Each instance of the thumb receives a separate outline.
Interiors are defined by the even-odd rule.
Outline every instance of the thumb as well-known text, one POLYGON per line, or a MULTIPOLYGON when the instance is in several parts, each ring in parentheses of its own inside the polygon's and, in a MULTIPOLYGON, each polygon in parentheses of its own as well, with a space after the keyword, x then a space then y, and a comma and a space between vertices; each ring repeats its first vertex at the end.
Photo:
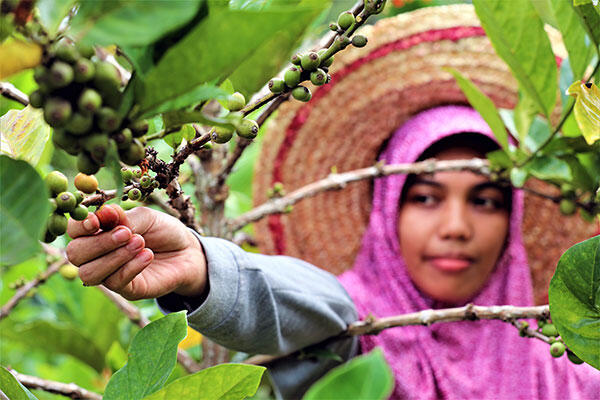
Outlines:
POLYGON ((108 231, 114 228, 119 225, 123 225, 128 227, 131 229, 133 228, 125 212, 119 205, 115 204, 105 204, 98 209, 95 213, 95 215, 98 219, 100 227, 103 231, 108 231))

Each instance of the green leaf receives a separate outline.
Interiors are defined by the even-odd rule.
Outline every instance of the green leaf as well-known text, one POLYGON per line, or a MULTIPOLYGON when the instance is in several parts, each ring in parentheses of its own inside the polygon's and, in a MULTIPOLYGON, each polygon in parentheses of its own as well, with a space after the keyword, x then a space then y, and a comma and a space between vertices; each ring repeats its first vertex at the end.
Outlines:
POLYGON ((307 392, 302 400, 332 399, 387 399, 393 388, 394 381, 391 370, 386 362, 381 349, 377 348, 366 355, 356 357, 350 361, 340 366, 335 368, 314 384, 307 392))
POLYGON ((454 76, 458 84, 471 104, 480 114, 490 127, 499 143, 504 150, 508 150, 508 136, 503 122, 493 102, 468 79, 455 69, 451 68, 444 68, 454 76))
POLYGON ((575 81, 567 90, 567 94, 571 95, 576 97, 574 108, 574 112, 575 118, 583 136, 586 140, 588 144, 592 144, 600 139, 600 90, 594 83, 583 83, 580 81, 575 81))
POLYGON ((529 0, 473 0, 475 9, 485 31, 497 53, 508 65, 521 87, 535 101, 539 108, 548 117, 556 104, 557 87, 557 65, 547 36, 543 28, 543 24, 536 11, 529 0))
POLYGON ((597 369, 600 369, 600 308, 600 236, 596 236, 573 246, 564 253, 560 259, 555 273, 550 283, 549 292, 549 305, 552 320, 565 343, 577 356, 597 369))
POLYGON ((35 3, 38 9, 41 21, 47 31, 52 34, 56 33, 61 23, 67 15, 72 7, 74 7, 76 2, 75 0, 39 0, 35 3))
POLYGON ((208 100, 215 99, 227 99, 228 93, 220 88, 217 87, 211 83, 207 83, 196 87, 192 90, 173 99, 164 102, 154 109, 145 111, 141 117, 142 119, 158 113, 169 112, 183 108, 191 104, 198 103, 208 100))
POLYGON ((586 33, 574 8, 570 1, 558 0, 546 0, 549 9, 553 14, 562 35, 563 40, 569 56, 569 62, 575 79, 582 79, 584 71, 588 65, 590 60, 594 53, 593 47, 585 45, 585 39, 586 33))
POLYGON ((176 150, 185 138, 188 142, 193 139, 195 135, 195 131, 192 126, 188 124, 183 126, 179 131, 175 132, 164 137, 164 141, 171 147, 176 150))
POLYGON ((202 4, 204 0, 186 1, 152 1, 115 0, 111 1, 81 1, 79 10, 71 22, 71 32, 85 43, 103 45, 116 44, 120 46, 143 46, 155 42, 166 34, 184 25, 194 17, 202 4))
POLYGON ((595 46, 597 53, 600 54, 599 45, 600 47, 600 16, 597 11, 592 4, 586 3, 588 4, 575 4, 575 10, 579 17, 582 23, 585 30, 595 46))
POLYGON ((22 159, 33 165, 37 164, 42 154, 45 145, 49 138, 51 127, 44 122, 42 110, 28 106, 21 110, 10 110, 5 115, 0 118, 0 153, 6 154, 12 158, 22 159))
POLYGON ((550 156, 544 156, 546 155, 536 157, 528 163, 524 167, 530 175, 542 180, 566 181, 570 181, 573 179, 570 167, 566 161, 550 156))
POLYGON ((524 91, 520 90, 519 93, 519 101, 514 110, 514 121, 516 129, 518 133, 519 143, 523 143, 528 135, 529 130, 537 112, 537 106, 531 97, 527 95, 524 91))
POLYGON ((115 340, 111 346, 106 354, 106 364, 114 371, 124 367, 127 361, 127 353, 122 347, 119 342, 115 340))
POLYGON ((26 260, 36 254, 40 249, 39 240, 44 232, 46 220, 49 212, 48 196, 46 187, 40 176, 31 165, 24 161, 12 159, 0 154, 0 222, 0 265, 13 265, 26 260))
POLYGON ((80 328, 76 326, 68 324, 61 324, 48 321, 38 320, 38 321, 17 325, 12 329, 2 329, 2 336, 24 344, 29 348, 42 350, 51 354, 69 354, 94 368, 96 371, 101 372, 104 366, 104 354, 94 344, 92 338, 82 333, 80 328))
POLYGON ((487 153, 486 156, 489 161, 492 168, 496 169, 503 169, 512 168, 513 164, 508 153, 505 151, 500 149, 495 151, 487 153))
POLYGON ((511 169, 510 174, 510 179, 513 186, 518 188, 523 187, 523 186, 526 181, 528 177, 528 173, 526 169, 515 167, 511 169))
POLYGON ((256 12, 231 10, 211 4, 208 16, 193 28, 190 33, 169 49, 160 60, 157 66, 146 75, 143 89, 136 93, 138 101, 141 105, 141 113, 146 114, 156 110, 165 111, 162 105, 194 90, 200 85, 216 80, 218 84, 236 70, 240 64, 250 57, 266 42, 288 30, 290 25, 307 13, 313 13, 312 9, 305 10, 301 8, 256 12))
POLYGON ((130 354, 127 364, 113 375, 107 385, 103 399, 107 400, 127 398, 129 400, 141 399, 161 389, 172 371, 176 363, 177 345, 186 335, 187 331, 186 312, 178 312, 169 314, 147 325, 137 333, 133 339, 128 352, 130 354))
POLYGON ((37 400, 37 398, 26 388, 4 367, 0 365, 0 383, 1 391, 11 400, 37 400))
POLYGON ((144 398, 144 400, 160 400, 183 399, 208 400, 231 400, 244 399, 254 395, 257 390, 264 372, 265 368, 260 366, 237 364, 221 364, 178 379, 157 392, 144 398))

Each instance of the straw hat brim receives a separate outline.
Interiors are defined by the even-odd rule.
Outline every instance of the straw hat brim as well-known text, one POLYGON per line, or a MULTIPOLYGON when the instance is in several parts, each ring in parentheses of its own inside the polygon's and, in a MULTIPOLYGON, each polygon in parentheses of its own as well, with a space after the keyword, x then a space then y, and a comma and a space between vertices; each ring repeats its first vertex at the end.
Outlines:
MULTIPOLYGON (((330 84, 318 87, 308 86, 314 95, 309 103, 289 101, 281 106, 276 117, 270 121, 255 170, 253 199, 258 206, 268 200, 267 191, 277 182, 281 182, 287 193, 326 177, 334 166, 339 173, 372 166, 386 141, 395 130, 412 116, 425 109, 448 104, 469 104, 452 76, 443 67, 455 68, 472 81, 500 108, 514 108, 518 98, 518 85, 505 63, 495 53, 481 26, 472 6, 464 5, 425 8, 383 20, 362 30, 370 42, 363 48, 349 48, 337 54, 329 72, 332 77, 330 84)), ((297 203, 290 214, 270 216, 255 224, 256 237, 260 250, 266 254, 282 254, 297 257, 336 274, 351 268, 358 251, 371 209, 371 181, 351 183, 341 191, 325 192, 297 203)), ((568 218, 561 215, 552 201, 526 195, 523 229, 533 278, 536 304, 546 303, 548 284, 560 255, 571 245, 592 235, 595 230, 594 224, 584 224, 579 217, 568 218)), ((565 52, 558 33, 550 29, 549 34, 558 61, 565 57, 565 52)), ((530 185, 541 186, 548 193, 548 186, 536 181, 530 185)), ((553 118, 559 118, 561 105, 557 105, 553 118)))

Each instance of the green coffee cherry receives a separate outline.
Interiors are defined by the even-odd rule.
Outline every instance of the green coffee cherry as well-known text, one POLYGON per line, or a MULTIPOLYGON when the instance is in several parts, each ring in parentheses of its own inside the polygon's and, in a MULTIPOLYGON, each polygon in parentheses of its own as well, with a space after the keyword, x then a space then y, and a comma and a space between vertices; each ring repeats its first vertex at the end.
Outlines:
POLYGON ((50 215, 48 222, 48 230, 52 235, 56 236, 60 236, 66 233, 68 220, 64 215, 54 213, 50 215))
POLYGON ((364 47, 367 43, 367 39, 365 36, 361 35, 356 35, 352 37, 352 42, 353 46, 360 48, 364 47))
POLYGON ((108 150, 109 144, 109 139, 107 135, 103 133, 97 133, 84 137, 81 142, 84 149, 88 151, 91 157, 96 163, 101 165, 104 161, 108 150))
POLYGON ((133 178, 133 171, 130 169, 126 167, 123 167, 121 170, 121 176, 122 178, 124 183, 126 183, 130 182, 133 178))
POLYGON ((60 61, 55 61, 52 66, 49 70, 48 78, 48 82, 52 88, 61 88, 66 86, 70 84, 73 80, 74 76, 74 72, 72 67, 68 64, 64 62, 60 61))
POLYGON ((276 78, 269 80, 268 86, 269 90, 273 93, 280 93, 284 91, 285 89, 285 83, 283 80, 276 78))
POLYGON ((34 76, 33 74, 34 79, 38 85, 47 84, 47 79, 48 77, 47 70, 43 65, 39 65, 35 67, 34 72, 34 76))
POLYGON ((86 152, 79 152, 77 159, 77 169, 82 173, 88 175, 92 175, 96 173, 100 169, 100 165, 93 160, 86 152))
POLYGON ((45 243, 49 243, 53 242, 56 238, 57 236, 53 234, 47 229, 46 229, 43 240, 45 243))
POLYGON ((334 56, 331 56, 326 59, 322 59, 323 54, 328 50, 325 48, 318 51, 318 52, 321 62, 320 67, 330 67, 332 64, 334 60, 334 56))
POLYGON ((141 191, 137 188, 133 188, 128 191, 128 196, 129 200, 136 201, 137 201, 141 199, 142 195, 141 191))
POLYGON ((292 64, 297 65, 301 65, 301 56, 300 54, 296 54, 292 56, 290 60, 292 64))
POLYGON ((288 87, 292 88, 296 87, 299 83, 301 78, 301 71, 299 68, 295 67, 290 67, 284 74, 284 79, 285 83, 288 87))
POLYGON ((95 50, 93 46, 86 44, 82 42, 76 42, 76 47, 79 53, 84 57, 89 59, 90 58, 95 55, 95 50))
POLYGON ((51 171, 45 178, 45 183, 48 188, 52 194, 52 196, 56 196, 58 194, 66 191, 68 187, 68 180, 65 175, 58 171, 51 171))
POLYGON ((576 211, 577 207, 574 201, 570 199, 562 199, 560 202, 559 206, 560 212, 564 215, 568 216, 573 215, 576 211))
POLYGON ((338 24, 340 28, 345 30, 349 28, 355 21, 355 18, 352 12, 348 11, 343 11, 338 17, 337 24, 338 24))
POLYGON ((553 343, 550 346, 550 352, 551 356, 556 358, 560 357, 564 354, 565 350, 565 346, 562 342, 558 341, 553 343))
POLYGON ((567 356, 570 361, 575 364, 578 365, 583 363, 583 360, 582 360, 570 350, 567 350, 567 356))
POLYGON ((74 64, 80 57, 76 48, 75 47, 64 42, 59 43, 55 50, 55 55, 58 59, 67 63, 74 64))
POLYGON ((236 128, 237 134, 241 137, 248 139, 254 139, 257 135, 259 131, 259 127, 256 121, 250 119, 244 118, 236 128))
POLYGON ((211 140, 214 142, 221 144, 226 143, 232 138, 233 134, 233 130, 229 129, 230 128, 219 127, 215 127, 213 132, 211 136, 211 140))
POLYGON ((315 86, 319 86, 325 84, 327 80, 327 73, 325 73, 322 69, 318 68, 315 72, 314 70, 310 75, 311 84, 312 82, 315 86))
POLYGON ((133 135, 131 129, 127 128, 125 128, 111 136, 112 138, 116 143, 119 150, 123 150, 128 148, 131 144, 133 139, 133 135))
POLYGON ((81 146, 79 142, 75 136, 68 134, 65 130, 56 128, 53 132, 52 139, 55 146, 64 150, 69 154, 73 155, 77 155, 81 150, 81 146))
POLYGON ((320 63, 319 55, 315 52, 309 52, 301 56, 301 65, 303 69, 304 70, 308 71, 312 71, 316 69, 319 65, 320 63))
POLYGON ((96 112, 98 127, 104 132, 113 132, 118 129, 122 121, 117 112, 109 107, 102 107, 96 112))
POLYGON ((153 188, 158 189, 160 187, 160 183, 156 180, 153 180, 152 185, 153 188))
POLYGON ((141 169, 140 168, 136 168, 132 170, 133 176, 138 179, 142 177, 143 173, 141 169))
POLYGON ((75 196, 73 193, 65 191, 56 196, 57 210, 63 213, 71 212, 77 205, 77 201, 75 196))
POLYGON ((554 324, 550 323, 546 323, 548 324, 543 325, 541 329, 541 333, 546 336, 550 337, 554 337, 558 336, 558 332, 554 324))
POLYGON ((149 126, 148 121, 146 120, 137 120, 130 124, 129 127, 131 130, 134 138, 140 137, 144 135, 148 132, 149 126))
POLYGON ((81 190, 77 190, 73 192, 73 193, 76 199, 77 205, 78 205, 85 199, 85 195, 81 190))
POLYGON ((74 67, 74 81, 80 83, 89 82, 95 75, 95 68, 93 62, 85 58, 80 58, 77 62, 74 67))
POLYGON ((57 210, 57 206, 56 199, 54 198, 50 198, 49 201, 50 208, 50 212, 53 213, 57 210))
POLYGON ((121 83, 120 78, 118 71, 115 66, 108 62, 104 61, 100 61, 95 64, 95 74, 93 80, 94 86, 102 91, 110 91, 113 89, 118 89, 121 83))
POLYGON ((309 89, 303 86, 296 86, 292 91, 292 95, 295 99, 303 102, 307 102, 311 99, 312 95, 309 89))
POLYGON ((243 94, 239 92, 234 93, 228 97, 227 108, 231 111, 238 111, 242 109, 246 104, 246 102, 245 98, 243 94))
POLYGON ((329 29, 332 31, 337 32, 339 28, 339 26, 335 23, 330 23, 329 25, 329 29))
POLYGON ((152 183, 152 179, 150 176, 146 175, 145 175, 140 178, 140 186, 141 184, 142 188, 146 188, 150 187, 152 183))
POLYGON ((76 135, 83 135, 90 131, 93 123, 93 119, 91 115, 87 115, 76 112, 71 117, 65 126, 65 130, 70 133, 76 135))
POLYGON ((144 146, 136 139, 134 139, 129 147, 125 150, 119 152, 121 161, 122 161, 126 164, 131 165, 137 165, 146 155, 144 146))
POLYGON ((63 265, 59 268, 59 272, 62 277, 68 280, 73 280, 77 278, 78 276, 79 269, 75 266, 71 264, 66 264, 64 265, 63 265))
POLYGON ((61 98, 54 97, 47 100, 45 104, 44 111, 44 118, 47 123, 53 127, 59 127, 65 125, 71 117, 72 111, 71 106, 69 102, 61 98))
POLYGON ((88 214, 88 208, 82 205, 77 205, 75 209, 69 213, 72 218, 78 221, 82 221, 87 218, 88 214))
POLYGON ((44 103, 44 96, 40 90, 36 90, 29 95, 29 104, 33 107, 38 108, 42 108, 44 103))
POLYGON ((97 178, 93 175, 89 175, 82 173, 78 173, 74 179, 74 184, 76 188, 84 193, 91 194, 97 191, 98 187, 98 182, 97 178))
POLYGON ((102 103, 102 98, 98 92, 92 89, 85 89, 81 94, 78 100, 78 107, 80 111, 85 113, 92 114, 101 107, 102 103))

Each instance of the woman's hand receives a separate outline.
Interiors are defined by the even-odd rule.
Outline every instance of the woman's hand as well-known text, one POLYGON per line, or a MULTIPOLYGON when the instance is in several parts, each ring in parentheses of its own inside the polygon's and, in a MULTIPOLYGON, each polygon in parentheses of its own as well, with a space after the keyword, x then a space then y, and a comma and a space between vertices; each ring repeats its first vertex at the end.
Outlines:
POLYGON ((126 212, 117 205, 105 205, 117 211, 119 215, 119 225, 110 231, 101 231, 99 220, 95 214, 91 214, 83 221, 76 221, 70 218, 67 233, 73 239, 67 247, 67 255, 70 262, 79 267, 79 275, 84 284, 89 286, 102 284, 109 289, 118 293, 129 300, 158 297, 171 292, 186 296, 201 296, 206 288, 207 276, 206 262, 202 246, 192 232, 178 220, 164 213, 144 207, 138 207, 126 212))

